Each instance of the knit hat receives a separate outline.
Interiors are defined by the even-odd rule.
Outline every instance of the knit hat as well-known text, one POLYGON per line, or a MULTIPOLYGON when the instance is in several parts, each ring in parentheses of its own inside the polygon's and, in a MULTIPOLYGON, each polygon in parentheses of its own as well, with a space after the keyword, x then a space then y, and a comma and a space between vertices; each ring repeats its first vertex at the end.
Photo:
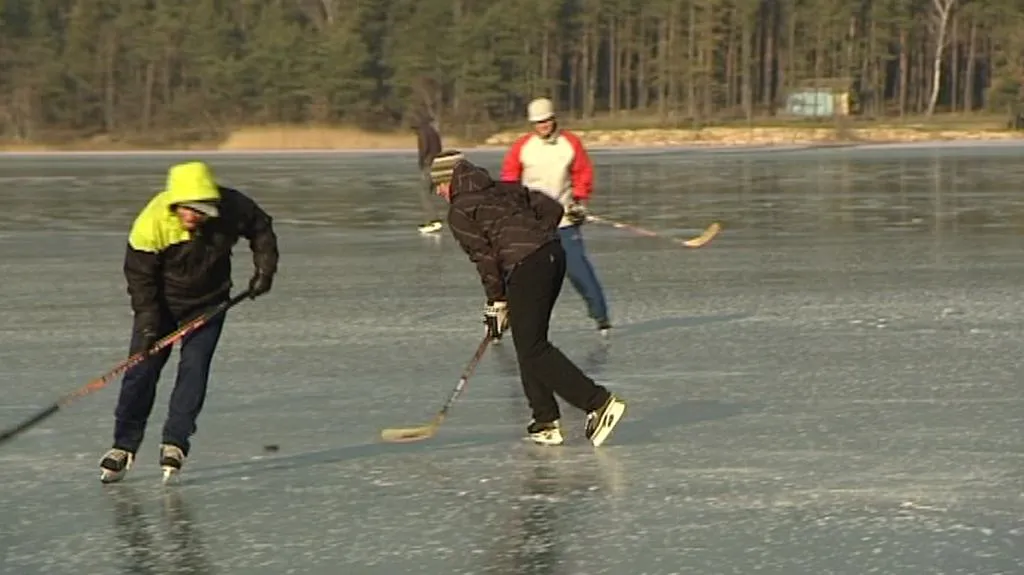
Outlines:
POLYGON ((547 98, 538 98, 533 100, 529 103, 527 112, 529 121, 533 123, 542 122, 550 119, 555 116, 553 104, 551 100, 547 98))
POLYGON ((464 154, 457 150, 447 150, 440 153, 431 163, 430 171, 431 181, 435 186, 441 184, 451 181, 455 165, 459 162, 465 159, 464 154))

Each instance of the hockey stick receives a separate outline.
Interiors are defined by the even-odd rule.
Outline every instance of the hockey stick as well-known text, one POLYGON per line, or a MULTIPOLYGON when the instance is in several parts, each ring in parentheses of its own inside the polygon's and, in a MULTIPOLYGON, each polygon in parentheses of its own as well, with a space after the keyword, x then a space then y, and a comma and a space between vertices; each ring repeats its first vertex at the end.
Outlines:
POLYGON ((119 374, 140 363, 152 355, 173 344, 201 327, 216 316, 226 311, 249 297, 249 292, 245 291, 222 303, 205 313, 195 318, 160 340, 150 349, 132 355, 98 378, 61 397, 52 404, 21 423, 0 433, 0 445, 48 418, 60 410, 80 398, 105 387, 107 383, 119 374))
POLYGON ((465 368, 459 381, 439 412, 429 424, 420 427, 404 428, 388 428, 381 431, 381 438, 387 442, 410 442, 429 438, 436 434, 437 430, 446 416, 447 412, 456 399, 460 395, 477 364, 483 356, 492 339, 489 334, 484 337, 470 361, 465 368))
POLYGON ((606 224, 619 229, 625 229, 644 236, 660 238, 691 248, 698 248, 704 246, 714 238, 721 230, 721 226, 719 222, 714 222, 707 227, 700 235, 687 240, 680 240, 675 238, 671 238, 659 233, 629 224, 613 221, 593 215, 588 215, 587 219, 594 222, 606 224))

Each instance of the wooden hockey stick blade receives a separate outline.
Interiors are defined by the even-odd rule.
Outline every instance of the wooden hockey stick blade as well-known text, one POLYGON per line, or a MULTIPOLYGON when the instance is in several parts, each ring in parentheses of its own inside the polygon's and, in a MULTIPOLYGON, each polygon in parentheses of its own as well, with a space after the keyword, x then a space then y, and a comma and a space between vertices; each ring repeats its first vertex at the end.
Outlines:
POLYGON ((721 230, 721 226, 718 222, 714 222, 698 236, 683 242, 684 246, 696 248, 700 247, 711 241, 721 230))
POLYGON ((423 427, 415 428, 404 428, 386 429, 382 430, 381 435, 383 441, 392 443, 411 442, 427 439, 433 436, 436 432, 437 427, 428 425, 423 427))
POLYGON ((405 442, 416 441, 429 438, 435 435, 451 406, 464 389, 475 367, 482 357, 488 346, 493 341, 489 334, 484 336, 473 356, 463 371, 462 375, 446 401, 431 423, 425 426, 409 428, 389 428, 381 431, 381 438, 387 442, 405 442))
POLYGON ((382 429, 381 434, 382 440, 386 442, 412 442, 430 438, 436 434, 440 424, 439 417, 429 424, 421 427, 403 428, 394 428, 382 429))

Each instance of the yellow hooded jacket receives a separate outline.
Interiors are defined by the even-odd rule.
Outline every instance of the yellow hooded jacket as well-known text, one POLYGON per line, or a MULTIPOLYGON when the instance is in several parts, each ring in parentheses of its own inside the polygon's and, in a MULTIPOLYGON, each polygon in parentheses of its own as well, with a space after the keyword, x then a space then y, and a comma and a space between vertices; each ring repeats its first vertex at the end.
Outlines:
POLYGON ((231 286, 231 250, 240 237, 248 238, 256 269, 272 275, 276 273, 278 257, 277 242, 270 217, 252 200, 237 190, 218 186, 209 167, 200 161, 174 165, 169 170, 165 190, 156 194, 138 214, 129 233, 124 267, 132 308, 136 315, 146 315, 149 322, 169 311, 177 320, 228 297, 231 286), (195 231, 185 230, 175 212, 175 206, 185 205, 209 214, 208 219, 195 231))

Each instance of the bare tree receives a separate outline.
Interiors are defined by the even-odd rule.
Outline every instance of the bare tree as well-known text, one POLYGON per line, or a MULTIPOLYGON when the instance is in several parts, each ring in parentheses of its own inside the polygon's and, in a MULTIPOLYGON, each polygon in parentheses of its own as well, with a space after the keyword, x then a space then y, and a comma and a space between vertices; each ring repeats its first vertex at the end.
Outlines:
POLYGON ((933 116, 938 99, 940 88, 942 65, 942 59, 946 43, 946 35, 951 14, 957 0, 932 0, 933 12, 929 20, 935 39, 935 49, 933 59, 933 68, 931 92, 926 112, 927 116, 933 116))
POLYGON ((302 12, 318 30, 322 30, 333 25, 334 19, 334 4, 333 0, 298 0, 298 6, 302 12))

